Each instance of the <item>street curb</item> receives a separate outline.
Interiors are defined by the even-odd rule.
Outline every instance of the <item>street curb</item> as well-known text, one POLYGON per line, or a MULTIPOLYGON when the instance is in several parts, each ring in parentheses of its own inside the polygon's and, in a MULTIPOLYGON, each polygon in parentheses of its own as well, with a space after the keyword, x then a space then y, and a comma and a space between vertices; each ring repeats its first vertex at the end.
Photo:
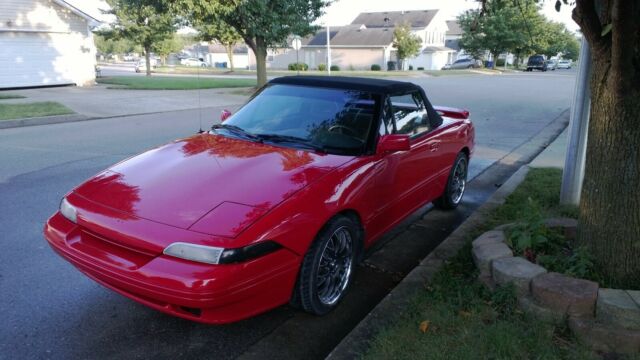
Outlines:
POLYGON ((6 120, 0 121, 0 129, 3 129, 30 126, 45 125, 63 123, 80 121, 94 119, 87 116, 79 114, 67 114, 63 115, 40 117, 6 120))
POLYGON ((361 357, 369 347, 369 342, 380 330, 392 324, 397 319, 396 315, 409 305, 414 294, 424 288, 425 283, 429 282, 445 263, 449 259, 456 255, 459 251, 468 241, 468 234, 484 223, 491 212, 504 203, 505 199, 512 193, 525 178, 530 169, 528 165, 523 165, 481 206, 471 215, 398 284, 330 353, 326 359, 334 360, 339 359, 352 359, 361 357))

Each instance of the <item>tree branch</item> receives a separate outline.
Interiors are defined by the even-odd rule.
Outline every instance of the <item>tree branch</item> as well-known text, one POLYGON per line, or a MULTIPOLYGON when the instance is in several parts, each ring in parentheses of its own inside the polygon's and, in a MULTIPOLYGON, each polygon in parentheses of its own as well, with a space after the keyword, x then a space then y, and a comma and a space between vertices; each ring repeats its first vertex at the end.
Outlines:
POLYGON ((572 15, 573 20, 580 25, 581 30, 589 42, 594 51, 601 51, 605 50, 607 44, 601 34, 603 28, 596 10, 595 3, 596 0, 577 0, 572 15))

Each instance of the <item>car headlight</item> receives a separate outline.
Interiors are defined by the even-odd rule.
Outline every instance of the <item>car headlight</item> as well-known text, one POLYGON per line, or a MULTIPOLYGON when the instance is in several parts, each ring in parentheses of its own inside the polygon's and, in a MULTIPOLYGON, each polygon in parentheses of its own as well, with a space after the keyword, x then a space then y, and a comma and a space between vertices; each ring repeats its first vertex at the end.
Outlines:
POLYGON ((77 223, 77 209, 67 201, 66 197, 61 200, 60 208, 60 212, 65 218, 74 223, 77 223))
POLYGON ((240 248, 224 249, 224 248, 200 245, 181 242, 172 243, 164 249, 163 253, 167 255, 193 261, 211 264, 227 264, 248 261, 275 251, 283 247, 279 244, 272 241, 266 241, 240 248))

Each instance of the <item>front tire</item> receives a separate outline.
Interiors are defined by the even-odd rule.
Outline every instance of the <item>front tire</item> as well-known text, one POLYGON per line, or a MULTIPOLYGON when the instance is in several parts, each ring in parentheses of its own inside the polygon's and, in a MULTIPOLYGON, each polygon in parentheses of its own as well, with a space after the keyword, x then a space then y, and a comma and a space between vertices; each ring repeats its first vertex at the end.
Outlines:
POLYGON ((443 195, 434 201, 434 205, 438 208, 445 210, 451 210, 456 208, 460 203, 466 188, 468 168, 468 157, 464 152, 458 153, 458 155, 451 170, 443 195))
POLYGON ((359 249, 360 233, 357 223, 349 217, 343 216, 336 216, 327 223, 319 233, 305 255, 300 270, 292 298, 292 303, 300 307, 307 312, 317 315, 323 315, 333 310, 344 296, 351 282, 359 249))

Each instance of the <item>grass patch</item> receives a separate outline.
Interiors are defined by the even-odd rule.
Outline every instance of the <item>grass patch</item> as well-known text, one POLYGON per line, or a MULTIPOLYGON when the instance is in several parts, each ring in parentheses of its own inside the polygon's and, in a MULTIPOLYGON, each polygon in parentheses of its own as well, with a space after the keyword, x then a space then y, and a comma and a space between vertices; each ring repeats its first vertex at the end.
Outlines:
POLYGON ((558 207, 561 171, 554 169, 531 169, 523 183, 506 200, 505 204, 495 211, 486 223, 469 236, 469 243, 448 263, 437 273, 432 282, 416 295, 409 306, 395 324, 377 334, 373 340, 365 359, 413 359, 417 358, 440 359, 598 359, 598 355, 576 343, 569 330, 564 326, 556 326, 540 322, 517 309, 514 287, 504 287, 493 293, 484 288, 477 280, 478 271, 472 261, 470 241, 483 232, 491 229, 499 224, 526 220, 527 215, 526 204, 530 199, 537 202, 541 213, 545 216, 568 215, 574 213, 575 209, 558 207))
POLYGON ((96 79, 97 82, 102 84, 117 85, 111 88, 145 90, 184 90, 201 89, 224 88, 249 87, 256 85, 256 81, 252 79, 220 79, 188 77, 162 77, 154 76, 150 77, 142 76, 114 76, 96 79))
POLYGON ((14 94, 4 94, 0 93, 0 100, 9 99, 20 99, 25 98, 25 96, 14 94))
POLYGON ((16 104, 0 104, 0 120, 7 120, 14 119, 38 117, 58 115, 71 114, 73 113, 73 111, 61 104, 56 102, 34 102, 36 103, 16 104))

